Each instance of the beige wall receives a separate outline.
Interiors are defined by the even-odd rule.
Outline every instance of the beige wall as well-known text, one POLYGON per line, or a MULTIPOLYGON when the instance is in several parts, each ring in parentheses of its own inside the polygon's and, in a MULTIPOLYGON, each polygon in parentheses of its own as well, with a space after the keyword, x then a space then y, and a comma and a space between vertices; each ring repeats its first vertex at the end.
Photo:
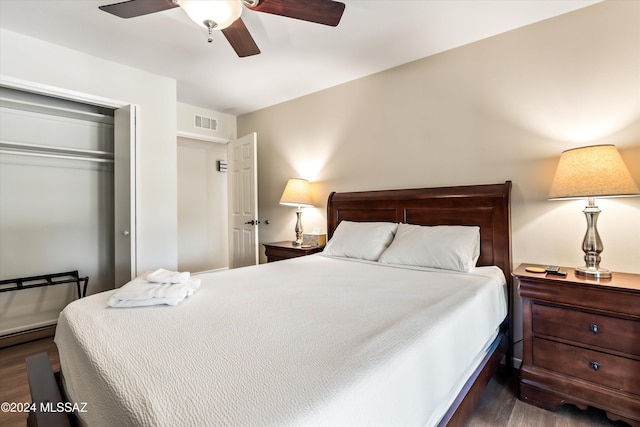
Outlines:
MULTIPOLYGON (((315 181, 317 208, 305 210, 303 221, 306 230, 324 226, 326 201, 329 191, 368 190, 513 181, 512 223, 514 263, 529 262, 575 266, 582 262, 581 242, 587 225, 582 212, 585 201, 548 201, 546 197, 561 151, 571 148, 608 142, 617 145, 636 182, 640 184, 640 1, 615 1, 603 3, 291 101, 239 117, 238 133, 258 132, 259 206, 261 219, 269 219, 272 224, 260 226, 261 243, 293 238, 294 209, 277 204, 287 178, 299 176, 315 181)), ((604 242, 603 267, 621 271, 640 273, 640 198, 598 199, 602 211, 598 226, 604 242)))

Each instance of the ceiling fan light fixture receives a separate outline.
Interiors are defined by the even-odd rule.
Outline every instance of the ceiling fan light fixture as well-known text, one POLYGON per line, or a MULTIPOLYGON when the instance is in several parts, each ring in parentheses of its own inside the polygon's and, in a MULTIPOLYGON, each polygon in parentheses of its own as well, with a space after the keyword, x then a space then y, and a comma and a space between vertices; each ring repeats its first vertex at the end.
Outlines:
POLYGON ((195 23, 207 29, 212 29, 221 30, 227 28, 240 17, 243 7, 241 0, 177 0, 178 4, 195 23))

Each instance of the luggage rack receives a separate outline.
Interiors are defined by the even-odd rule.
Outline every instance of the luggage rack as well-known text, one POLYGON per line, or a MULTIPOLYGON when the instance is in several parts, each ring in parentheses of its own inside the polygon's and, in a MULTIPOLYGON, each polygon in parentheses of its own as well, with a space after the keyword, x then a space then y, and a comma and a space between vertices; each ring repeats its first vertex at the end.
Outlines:
POLYGON ((89 277, 79 277, 78 270, 74 271, 27 277, 3 280, 0 281, 0 292, 7 292, 63 284, 75 283, 77 291, 78 298, 86 296, 87 288, 89 277))

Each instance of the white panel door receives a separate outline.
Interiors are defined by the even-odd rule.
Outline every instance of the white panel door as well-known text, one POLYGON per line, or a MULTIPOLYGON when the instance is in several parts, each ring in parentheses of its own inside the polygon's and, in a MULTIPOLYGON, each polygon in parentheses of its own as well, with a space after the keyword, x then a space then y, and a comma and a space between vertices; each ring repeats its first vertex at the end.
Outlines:
POLYGON ((129 281, 137 274, 136 261, 136 199, 135 195, 136 185, 135 173, 136 167, 136 110, 133 104, 114 111, 114 216, 115 234, 114 249, 115 287, 120 287, 129 281))
POLYGON ((229 251, 230 257, 229 264, 230 268, 234 268, 257 264, 259 259, 258 246, 258 218, 257 195, 257 134, 253 133, 228 143, 228 164, 229 230, 229 251))

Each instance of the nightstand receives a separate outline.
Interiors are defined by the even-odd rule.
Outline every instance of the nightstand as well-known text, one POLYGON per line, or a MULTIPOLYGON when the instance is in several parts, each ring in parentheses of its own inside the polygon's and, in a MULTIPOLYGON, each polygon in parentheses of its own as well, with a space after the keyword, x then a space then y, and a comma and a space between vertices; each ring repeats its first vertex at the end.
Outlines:
POLYGON ((320 252, 324 249, 324 246, 302 247, 293 245, 291 241, 285 241, 283 242, 267 243, 263 244, 265 247, 265 254, 267 257, 267 262, 271 262, 276 261, 298 257, 304 256, 320 252))
POLYGON ((613 273, 612 279, 593 280, 576 276, 574 268, 565 268, 568 276, 564 277, 524 271, 528 264, 522 264, 512 273, 519 283, 519 291, 523 305, 523 363, 521 368, 520 391, 521 400, 546 409, 552 410, 565 403, 571 403, 583 409, 590 406, 605 410, 612 421, 620 419, 632 425, 640 425, 640 274, 613 273))

